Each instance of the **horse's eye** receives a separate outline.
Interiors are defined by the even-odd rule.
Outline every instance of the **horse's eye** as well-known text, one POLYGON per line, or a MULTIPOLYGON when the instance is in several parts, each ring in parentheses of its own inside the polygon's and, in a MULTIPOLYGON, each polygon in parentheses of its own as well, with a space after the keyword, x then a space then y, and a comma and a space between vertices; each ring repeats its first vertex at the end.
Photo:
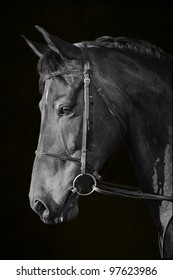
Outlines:
POLYGON ((65 105, 61 107, 60 110, 60 115, 66 115, 70 114, 72 110, 72 106, 69 106, 65 105))

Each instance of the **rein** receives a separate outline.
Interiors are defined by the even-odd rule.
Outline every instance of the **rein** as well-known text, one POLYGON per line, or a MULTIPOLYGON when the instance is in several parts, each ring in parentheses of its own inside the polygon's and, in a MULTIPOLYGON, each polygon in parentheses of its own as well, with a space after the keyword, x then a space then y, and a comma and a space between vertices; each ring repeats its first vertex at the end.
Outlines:
POLYGON ((94 80, 90 66, 90 61, 86 46, 82 43, 74 44, 79 47, 82 53, 84 63, 84 67, 83 71, 79 70, 68 70, 64 72, 60 72, 56 71, 51 73, 44 76, 44 80, 46 80, 56 76, 62 75, 73 74, 73 73, 77 74, 84 75, 84 99, 83 122, 82 137, 81 158, 75 158, 68 154, 55 154, 37 151, 35 152, 36 156, 45 156, 52 157, 58 160, 65 161, 70 161, 75 162, 81 166, 81 173, 74 178, 73 183, 71 190, 72 193, 76 193, 81 196, 85 196, 89 195, 95 191, 96 192, 107 195, 113 195, 115 196, 132 198, 148 200, 155 200, 160 201, 164 200, 173 202, 173 197, 156 194, 146 193, 142 192, 139 188, 135 188, 135 187, 116 184, 111 183, 100 180, 102 177, 87 164, 87 143, 89 127, 90 105, 90 101, 92 97, 89 90, 90 88, 91 78, 97 92, 104 102, 112 116, 118 119, 124 129, 127 131, 127 127, 124 121, 121 116, 117 112, 114 106, 110 103, 102 89, 98 87, 94 80), (77 182, 82 176, 88 177, 93 181, 92 188, 88 193, 84 193, 79 190, 77 186, 77 182))

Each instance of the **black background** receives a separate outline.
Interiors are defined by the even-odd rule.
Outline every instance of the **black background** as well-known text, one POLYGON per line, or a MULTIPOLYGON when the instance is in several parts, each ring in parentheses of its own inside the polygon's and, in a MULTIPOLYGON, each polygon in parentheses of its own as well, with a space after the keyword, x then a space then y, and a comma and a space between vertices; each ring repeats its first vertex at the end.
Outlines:
MULTIPOLYGON (((40 97, 38 90, 38 75, 36 70, 37 58, 28 47, 20 36, 22 34, 35 41, 44 42, 39 33, 35 30, 34 25, 40 25, 50 32, 69 42, 76 42, 84 40, 91 40, 103 35, 132 37, 148 41, 161 47, 168 53, 172 54, 173 50, 171 23, 173 12, 169 1, 147 1, 129 2, 119 1, 67 1, 54 0, 24 1, 20 2, 17 0, 13 2, 1 1, 0 17, 1 23, 1 77, 0 81, 1 115, 1 186, 0 197, 1 217, 0 226, 1 244, 0 255, 1 259, 159 259, 159 253, 157 239, 157 233, 145 203, 141 201, 107 197, 99 194, 95 194, 87 198, 80 199, 80 212, 77 219, 69 223, 53 226, 44 225, 30 208, 28 198, 30 179, 39 130, 40 114, 37 107, 40 97)), ((122 145, 115 155, 106 163, 102 173, 107 180, 126 184, 138 185, 126 148, 122 145)))

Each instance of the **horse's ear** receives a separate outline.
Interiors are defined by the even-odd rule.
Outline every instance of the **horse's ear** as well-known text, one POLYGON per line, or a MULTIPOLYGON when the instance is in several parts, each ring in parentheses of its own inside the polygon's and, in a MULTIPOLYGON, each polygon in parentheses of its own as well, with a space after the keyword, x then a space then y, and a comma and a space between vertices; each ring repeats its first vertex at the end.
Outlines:
POLYGON ((45 45, 40 44, 27 39, 25 36, 21 35, 22 39, 23 37, 24 39, 30 47, 38 57, 42 57, 42 56, 49 48, 45 45))
POLYGON ((76 46, 65 41, 53 35, 52 35, 47 32, 42 28, 38 26, 35 26, 38 31, 42 34, 47 43, 49 48, 60 55, 62 59, 68 59, 66 60, 74 59, 80 55, 80 49, 76 46))

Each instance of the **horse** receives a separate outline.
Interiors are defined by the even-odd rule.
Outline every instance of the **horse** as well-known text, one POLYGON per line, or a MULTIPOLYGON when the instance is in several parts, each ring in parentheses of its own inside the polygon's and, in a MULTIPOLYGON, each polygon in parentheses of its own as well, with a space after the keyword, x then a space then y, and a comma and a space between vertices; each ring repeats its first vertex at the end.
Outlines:
POLYGON ((95 191, 111 195, 117 195, 145 199, 158 232, 161 258, 167 259, 173 257, 173 235, 172 158, 172 57, 156 46, 144 41, 122 37, 113 38, 108 36, 100 37, 93 41, 88 41, 72 44, 50 34, 41 27, 35 26, 45 40, 46 44, 40 44, 32 41, 23 36, 27 43, 39 58, 38 69, 40 77, 39 86, 42 97, 39 106, 41 113, 41 123, 38 144, 32 174, 29 196, 31 208, 38 214, 43 222, 47 224, 57 224, 74 219, 78 213, 78 200, 81 195, 88 195, 95 191), (116 150, 122 141, 125 143, 130 154, 141 187, 137 191, 132 187, 115 185, 103 182, 99 174, 105 162, 116 150))

